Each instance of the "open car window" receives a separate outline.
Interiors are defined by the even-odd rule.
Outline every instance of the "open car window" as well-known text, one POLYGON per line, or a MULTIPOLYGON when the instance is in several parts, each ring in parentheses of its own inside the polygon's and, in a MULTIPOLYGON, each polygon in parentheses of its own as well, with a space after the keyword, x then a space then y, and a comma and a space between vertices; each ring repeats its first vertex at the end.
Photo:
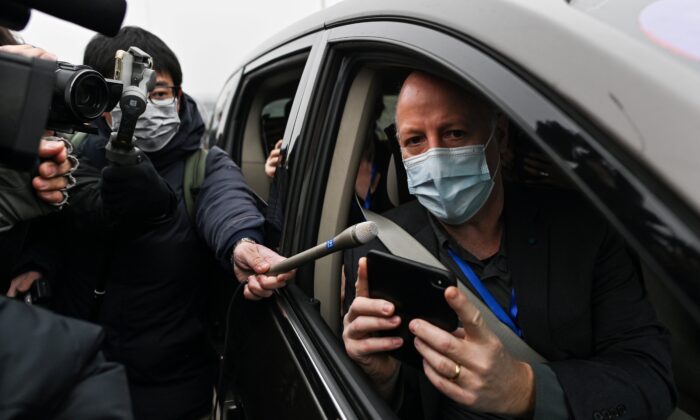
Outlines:
MULTIPOLYGON (((372 180, 372 163, 385 164, 372 161, 376 148, 367 154, 369 144, 381 141, 376 137, 378 121, 392 122, 391 112, 377 112, 378 104, 386 105, 397 93, 396 75, 417 69, 434 73, 475 90, 488 99, 510 122, 510 150, 504 157, 504 176, 513 182, 541 189, 555 189, 576 195, 625 240, 629 251, 639 262, 639 272, 649 290, 661 287, 666 293, 655 293, 651 300, 674 337, 674 363, 681 392, 681 408, 692 409, 696 397, 689 383, 697 362, 681 355, 698 350, 687 332, 698 326, 697 307, 686 298, 695 294, 692 290, 694 268, 682 261, 681 255, 694 255, 696 251, 688 240, 686 231, 696 232, 697 217, 657 179, 651 182, 652 176, 643 163, 628 155, 581 113, 553 93, 512 71, 513 66, 504 66, 458 40, 423 28, 412 27, 410 34, 398 23, 365 23, 334 28, 328 37, 335 50, 325 65, 326 90, 320 90, 312 105, 301 141, 314 142, 316 158, 307 176, 307 190, 323 197, 323 201, 304 207, 304 216, 297 215, 299 222, 305 224, 307 245, 325 241, 358 218, 352 215, 353 205, 363 205, 368 197, 364 187, 358 188, 358 174, 372 180), (669 251, 661 237, 672 238, 680 247, 669 251), (393 38, 391 43, 382 44, 378 38, 393 38), (663 313, 669 308, 674 308, 675 313, 663 313), (683 323, 674 322, 674 318, 683 319, 683 323), (363 37, 352 37, 362 31, 363 37)), ((341 293, 352 287, 354 279, 345 287, 341 286, 343 258, 336 254, 300 271, 300 279, 320 304, 321 312, 329 328, 340 334, 342 309, 341 293)), ((385 187, 389 208, 401 204, 401 162, 392 156, 382 179, 392 185, 385 187)))

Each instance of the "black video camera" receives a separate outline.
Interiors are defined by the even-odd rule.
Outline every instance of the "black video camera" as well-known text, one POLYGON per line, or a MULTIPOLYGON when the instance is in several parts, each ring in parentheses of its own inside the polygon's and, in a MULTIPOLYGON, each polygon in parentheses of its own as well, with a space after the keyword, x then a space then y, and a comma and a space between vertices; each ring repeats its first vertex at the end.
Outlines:
MULTIPOLYGON (((29 58, 14 54, 0 53, 0 162, 19 170, 29 170, 36 164, 38 145, 45 128, 64 132, 91 131, 85 124, 99 117, 103 112, 111 110, 118 102, 122 91, 122 83, 106 79, 87 66, 29 58)), ((16 30, 21 30, 28 23, 32 8, 110 36, 117 35, 126 11, 126 0, 0 0, 0 25, 16 30)))
POLYGON ((87 123, 99 117, 103 112, 111 110, 118 102, 122 92, 122 83, 104 78, 99 73, 87 66, 29 58, 14 54, 0 53, 0 161, 18 169, 29 169, 35 164, 39 141, 45 128, 62 132, 91 131, 87 123))

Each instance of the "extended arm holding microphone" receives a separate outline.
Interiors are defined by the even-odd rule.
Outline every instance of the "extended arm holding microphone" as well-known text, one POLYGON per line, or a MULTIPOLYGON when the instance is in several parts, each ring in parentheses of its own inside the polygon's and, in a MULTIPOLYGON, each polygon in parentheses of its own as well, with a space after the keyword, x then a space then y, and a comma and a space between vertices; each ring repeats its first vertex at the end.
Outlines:
POLYGON ((377 237, 378 229, 374 222, 362 222, 346 229, 335 237, 310 249, 285 259, 262 245, 249 243, 243 243, 235 248, 233 257, 234 271, 239 281, 246 282, 244 293, 245 297, 252 300, 269 297, 275 289, 284 286, 285 282, 293 277, 293 271, 302 265, 335 252, 362 245, 377 237))
POLYGON ((290 257, 277 264, 273 265, 266 274, 273 275, 284 273, 297 268, 308 262, 315 260, 335 252, 344 250, 366 244, 377 236, 378 230, 377 226, 374 222, 368 221, 353 225, 342 232, 332 239, 290 257))

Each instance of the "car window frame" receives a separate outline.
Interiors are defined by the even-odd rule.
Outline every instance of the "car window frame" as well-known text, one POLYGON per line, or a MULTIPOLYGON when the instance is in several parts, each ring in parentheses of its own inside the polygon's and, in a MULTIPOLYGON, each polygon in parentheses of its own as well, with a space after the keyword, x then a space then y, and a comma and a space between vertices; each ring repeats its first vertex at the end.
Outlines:
POLYGON ((631 151, 588 118, 585 112, 552 90, 544 83, 497 52, 468 38, 456 36, 454 32, 414 23, 391 21, 371 21, 342 25, 328 29, 328 44, 333 45, 348 42, 380 42, 413 51, 426 57, 477 89, 516 122, 553 161, 621 234, 657 275, 662 277, 674 294, 692 313, 696 322, 700 324, 700 288, 695 287, 693 274, 698 270, 687 260, 700 260, 700 216, 668 185, 631 151), (562 150, 560 139, 544 135, 537 125, 537 121, 555 121, 572 133, 568 150, 562 150), (656 220, 646 218, 632 219, 624 209, 629 197, 641 197, 645 213, 655 216, 656 220), (675 255, 659 246, 649 249, 650 241, 658 244, 660 236, 678 244, 683 251, 675 255), (579 148, 581 158, 575 168, 562 157, 579 148), (605 171, 605 182, 591 170, 592 163, 605 171), (611 189, 607 181, 612 179, 624 188, 611 189), (615 210, 611 209, 611 203, 615 203, 615 210))
POLYGON ((206 148, 217 146, 228 151, 225 141, 225 135, 228 125, 232 107, 239 87, 243 69, 241 68, 231 74, 225 83, 218 97, 214 107, 210 121, 203 136, 206 148))

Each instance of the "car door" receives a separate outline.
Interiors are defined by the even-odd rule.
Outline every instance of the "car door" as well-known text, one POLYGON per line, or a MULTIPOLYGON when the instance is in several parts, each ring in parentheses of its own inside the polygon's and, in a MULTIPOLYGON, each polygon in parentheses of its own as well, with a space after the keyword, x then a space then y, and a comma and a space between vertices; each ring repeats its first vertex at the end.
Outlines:
MULTIPOLYGON (((283 149, 288 156, 274 179, 283 194, 279 251, 288 256, 328 239, 347 225, 354 196, 353 188, 366 137, 377 117, 377 92, 382 92, 384 108, 391 106, 393 70, 420 69, 437 72, 477 90, 499 108, 564 175, 570 186, 580 191, 625 238, 639 256, 647 284, 660 316, 674 335, 674 364, 681 396, 680 407, 697 415, 695 391, 691 380, 698 368, 697 361, 687 355, 697 353, 698 312, 697 298, 699 217, 643 163, 623 148, 580 109, 506 57, 450 29, 428 22, 402 22, 377 20, 369 22, 345 22, 318 34, 308 56, 285 131, 283 149)), ((244 302, 232 307, 232 320, 229 330, 234 368, 227 369, 234 383, 226 397, 236 411, 252 418, 294 418, 307 417, 377 418, 391 415, 383 401, 375 394, 360 371, 345 356, 340 339, 342 309, 340 304, 342 255, 336 254, 299 268, 296 282, 263 303, 244 302)), ((241 123, 235 116, 229 126, 232 141, 229 148, 234 156, 244 147, 232 128, 241 123)))
MULTIPOLYGON (((679 408, 698 416, 696 388, 691 384, 698 373, 698 361, 689 354, 697 354, 699 318, 698 293, 700 219, 695 211, 651 170, 647 164, 613 138, 590 116, 590 112, 561 96, 544 81, 529 73, 503 55, 474 40, 428 22, 422 24, 380 20, 338 25, 328 30, 325 57, 298 141, 298 148, 307 145, 308 156, 315 156, 295 176, 290 187, 297 201, 288 214, 295 222, 285 224, 285 235, 289 240, 289 251, 300 250, 326 240, 347 226, 349 210, 354 199, 353 187, 365 137, 376 116, 376 93, 386 87, 384 69, 412 68, 441 73, 476 90, 506 114, 528 140, 563 174, 568 186, 584 195, 625 239, 638 256, 646 287, 663 323, 670 329, 673 337, 674 365, 680 396, 679 408)), ((298 282, 305 285, 304 290, 320 302, 320 309, 327 328, 339 335, 341 328, 340 304, 342 255, 337 254, 320 260, 298 271, 298 282)))

